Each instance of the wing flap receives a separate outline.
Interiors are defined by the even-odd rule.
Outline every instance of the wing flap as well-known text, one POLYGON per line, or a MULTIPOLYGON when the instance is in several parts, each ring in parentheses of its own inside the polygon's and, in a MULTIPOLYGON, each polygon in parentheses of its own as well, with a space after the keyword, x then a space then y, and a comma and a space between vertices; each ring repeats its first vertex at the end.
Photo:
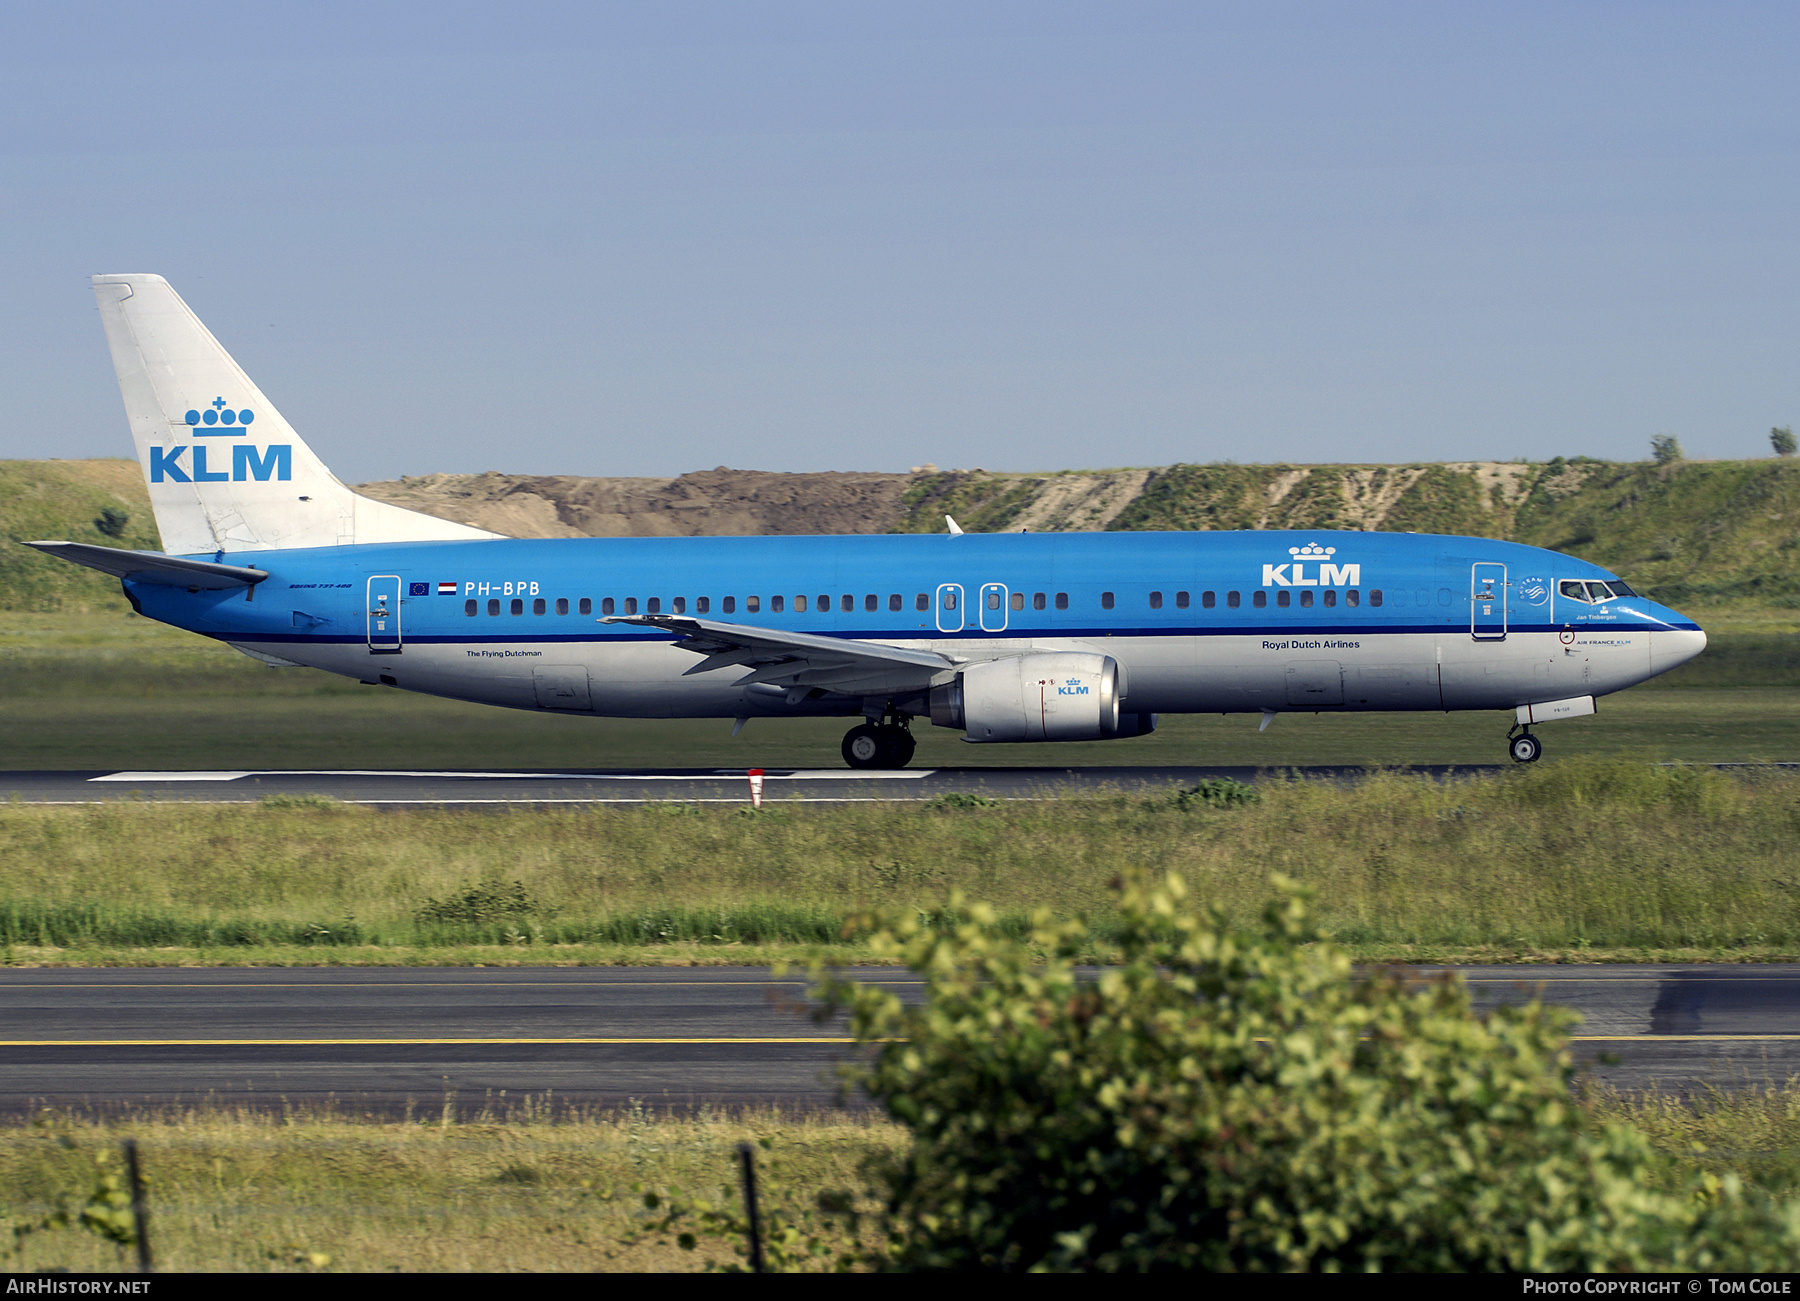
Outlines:
POLYGON ((747 667, 752 671, 739 680, 739 685, 792 683, 845 691, 858 687, 879 690, 925 687, 936 674, 952 671, 959 662, 937 652, 863 641, 669 615, 607 616, 601 622, 630 624, 676 634, 675 647, 703 656, 700 662, 686 670, 685 676, 731 667, 747 667))

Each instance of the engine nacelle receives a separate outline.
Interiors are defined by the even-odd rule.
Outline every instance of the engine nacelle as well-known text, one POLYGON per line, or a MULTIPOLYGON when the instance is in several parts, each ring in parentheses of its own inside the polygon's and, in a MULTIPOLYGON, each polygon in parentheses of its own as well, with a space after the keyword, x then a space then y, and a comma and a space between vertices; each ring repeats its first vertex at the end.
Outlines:
POLYGON ((1137 715, 1130 716, 1131 727, 1121 728, 1118 664, 1111 656, 1087 653, 1045 652, 992 660, 969 666, 952 683, 933 689, 930 696, 932 724, 965 729, 968 741, 988 743, 1093 740, 1146 732, 1137 715))

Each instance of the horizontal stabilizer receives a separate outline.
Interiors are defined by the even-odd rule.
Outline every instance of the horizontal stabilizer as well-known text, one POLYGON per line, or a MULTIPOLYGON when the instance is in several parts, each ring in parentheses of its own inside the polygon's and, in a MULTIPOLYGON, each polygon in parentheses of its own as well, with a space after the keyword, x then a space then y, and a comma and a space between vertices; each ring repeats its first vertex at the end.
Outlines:
POLYGON ((133 551, 67 541, 48 540, 24 542, 28 546, 63 559, 122 579, 187 588, 220 589, 252 586, 268 578, 268 573, 259 569, 182 558, 154 552, 133 551))

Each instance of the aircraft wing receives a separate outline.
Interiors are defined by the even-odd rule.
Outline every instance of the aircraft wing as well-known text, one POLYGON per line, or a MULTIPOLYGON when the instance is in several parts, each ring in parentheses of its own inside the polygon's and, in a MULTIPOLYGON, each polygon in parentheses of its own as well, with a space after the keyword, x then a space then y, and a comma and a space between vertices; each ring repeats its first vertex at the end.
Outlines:
POLYGON ((77 564, 123 579, 187 588, 220 589, 251 586, 269 577, 267 572, 253 568, 189 559, 152 552, 133 551, 67 541, 46 540, 24 542, 28 546, 77 564))
POLYGON ((954 670, 959 661, 932 651, 910 649, 878 642, 861 641, 670 615, 610 616, 601 622, 632 624, 677 634, 675 647, 703 656, 683 677, 739 665, 751 669, 736 685, 768 684, 787 687, 796 698, 815 688, 852 694, 925 689, 936 675, 954 670))

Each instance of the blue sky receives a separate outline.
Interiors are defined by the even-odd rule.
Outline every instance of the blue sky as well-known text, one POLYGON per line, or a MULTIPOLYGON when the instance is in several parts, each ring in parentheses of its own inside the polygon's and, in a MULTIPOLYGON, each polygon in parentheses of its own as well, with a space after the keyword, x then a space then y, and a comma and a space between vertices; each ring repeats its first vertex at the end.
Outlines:
POLYGON ((360 4, 14 4, 0 16, 1 457, 125 455, 127 432, 86 277, 95 271, 163 273, 340 476, 350 481, 436 471, 665 475, 693 469, 1071 468, 1187 462, 1644 457, 1651 434, 1673 431, 1694 457, 1766 456, 1768 427, 1800 420, 1800 7, 1789 4, 1175 4, 937 3, 360 4))

